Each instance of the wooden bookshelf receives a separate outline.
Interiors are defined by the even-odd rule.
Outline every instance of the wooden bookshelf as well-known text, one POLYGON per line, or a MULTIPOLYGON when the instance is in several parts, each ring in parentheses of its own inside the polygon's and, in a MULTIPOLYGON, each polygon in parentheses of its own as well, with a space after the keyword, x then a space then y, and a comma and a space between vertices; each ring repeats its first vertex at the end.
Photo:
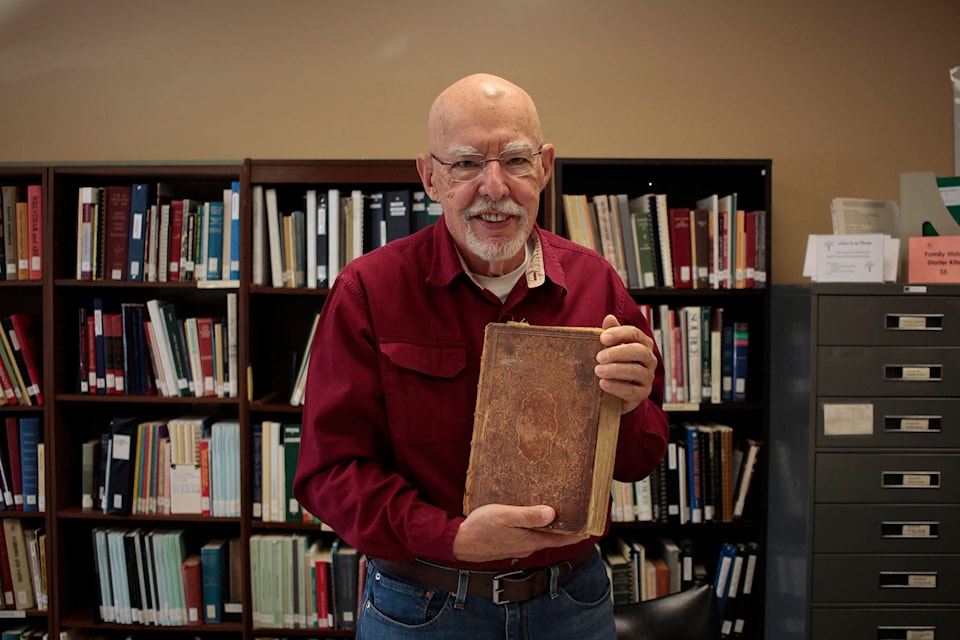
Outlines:
MULTIPOLYGON (((46 511, 38 514, 1 513, 0 517, 15 517, 45 525, 49 610, 27 610, 26 618, 45 624, 53 637, 66 630, 94 632, 106 638, 205 635, 252 639, 260 636, 353 637, 350 630, 260 628, 253 619, 248 541, 257 534, 315 531, 316 525, 297 522, 261 522, 252 515, 253 458, 251 428, 264 420, 299 421, 300 408, 289 404, 290 389, 314 313, 322 307, 327 288, 279 288, 253 282, 253 187, 273 187, 285 209, 296 206, 307 189, 417 190, 421 187, 414 160, 247 160, 235 163, 138 165, 134 164, 0 167, 0 183, 44 185, 43 280, 34 282, 0 281, 0 314, 27 311, 43 315, 44 406, 26 408, 0 407, 0 417, 38 414, 42 417, 46 457, 46 511), (240 278, 234 288, 205 288, 189 282, 80 281, 76 279, 78 191, 80 187, 164 182, 182 196, 213 201, 234 181, 240 181, 240 278), (175 417, 191 413, 213 414, 240 422, 240 517, 214 518, 196 515, 109 516, 80 508, 81 443, 106 431, 112 416, 175 417), (198 398, 131 395, 88 395, 77 392, 77 310, 99 296, 109 305, 160 298, 191 314, 222 315, 227 294, 238 296, 238 376, 237 397, 198 398), (107 623, 100 621, 91 537, 95 527, 184 529, 191 551, 214 537, 240 538, 243 550, 243 613, 238 621, 199 626, 154 626, 107 623)), ((540 224, 563 235, 562 194, 664 191, 680 206, 692 206, 696 197, 736 190, 746 208, 771 210, 770 162, 765 160, 698 160, 558 159, 554 180, 543 195, 540 224)), ((693 410, 671 414, 672 419, 712 420, 733 425, 740 436, 766 440, 769 395, 766 381, 769 290, 709 290, 647 289, 632 291, 638 301, 669 304, 721 304, 751 323, 749 370, 745 403, 700 405, 693 410)), ((652 536, 663 533, 693 539, 705 564, 712 564, 723 540, 765 541, 766 456, 762 455, 744 517, 734 522, 679 526, 642 523, 614 527, 652 536)), ((763 597, 756 597, 747 638, 761 638, 763 597)), ((768 217, 766 244, 768 262, 770 221, 768 217)), ((327 542, 334 534, 321 532, 327 542)))
MULTIPOLYGON (((744 321, 749 323, 749 348, 745 400, 715 404, 710 402, 678 403, 665 406, 671 424, 696 423, 718 423, 733 426, 735 443, 750 438, 767 443, 769 400, 768 376, 770 319, 770 297, 771 161, 762 159, 638 159, 558 158, 552 183, 545 194, 541 223, 568 237, 563 195, 568 194, 627 194, 629 198, 651 193, 665 194, 669 207, 696 209, 698 201, 712 194, 737 194, 737 209, 766 211, 766 233, 762 240, 767 256, 767 286, 763 288, 721 289, 707 288, 635 288, 630 291, 637 302, 677 309, 687 305, 724 307, 724 322, 744 321)), ((667 537, 678 543, 685 538, 693 543, 694 563, 705 565, 709 580, 713 580, 722 543, 759 543, 760 552, 750 609, 746 614, 744 638, 762 638, 764 623, 763 572, 766 535, 767 449, 761 448, 759 461, 742 516, 730 522, 715 521, 679 524, 656 522, 619 522, 613 524, 611 534, 632 536, 648 545, 648 557, 658 538, 667 537)))

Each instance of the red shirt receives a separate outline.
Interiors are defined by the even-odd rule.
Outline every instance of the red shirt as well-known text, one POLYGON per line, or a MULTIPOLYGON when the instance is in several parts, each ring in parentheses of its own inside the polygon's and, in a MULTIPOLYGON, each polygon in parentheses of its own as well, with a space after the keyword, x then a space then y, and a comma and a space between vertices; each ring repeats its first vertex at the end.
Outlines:
MULTIPOLYGON (((353 260, 340 272, 322 310, 310 358, 299 457, 293 493, 303 506, 364 554, 391 560, 424 559, 449 566, 486 569, 517 568, 508 560, 481 564, 456 562, 452 552, 453 541, 460 522, 485 324, 513 320, 539 325, 599 326, 607 312, 651 335, 648 323, 608 262, 597 253, 537 227, 541 247, 503 304, 490 292, 479 288, 464 270, 451 236, 442 220, 431 227, 353 260)), ((622 416, 614 476, 626 482, 641 479, 652 471, 665 452, 669 425, 662 408, 664 372, 659 355, 652 395, 635 410, 622 416)), ((581 544, 539 551, 519 561, 518 567, 543 566, 575 555, 593 540, 581 544)))

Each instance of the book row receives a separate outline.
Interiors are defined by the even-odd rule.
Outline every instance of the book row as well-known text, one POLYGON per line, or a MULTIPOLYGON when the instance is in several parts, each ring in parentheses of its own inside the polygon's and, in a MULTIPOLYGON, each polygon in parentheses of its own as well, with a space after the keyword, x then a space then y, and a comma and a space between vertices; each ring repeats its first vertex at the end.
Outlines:
POLYGON ((210 539, 198 549, 189 547, 185 531, 181 529, 154 529, 110 527, 95 527, 92 531, 92 548, 98 588, 98 614, 101 622, 166 626, 193 626, 239 620, 242 609, 241 580, 241 554, 240 539, 210 539))
POLYGON ((223 200, 207 201, 182 197, 167 184, 141 183, 100 187, 80 187, 78 191, 76 273, 77 280, 98 280, 164 282, 185 281, 239 281, 240 233, 239 181, 235 181, 223 191, 223 200))
POLYGON ((736 193, 721 197, 715 194, 697 201, 695 209, 669 205, 666 194, 649 193, 631 198, 628 194, 564 194, 562 198, 565 221, 569 239, 602 253, 617 271, 628 288, 729 289, 761 288, 766 286, 767 259, 765 250, 766 212, 738 210, 736 193))
POLYGON ((108 307, 102 298, 93 298, 92 308, 80 307, 78 316, 79 352, 77 387, 80 394, 119 395, 147 395, 209 397, 237 397, 238 391, 237 293, 226 293, 226 312, 224 317, 183 317, 178 315, 172 302, 155 299, 142 303, 119 303, 119 309, 108 307))
POLYGON ((188 415, 163 421, 132 418, 113 418, 108 432, 82 443, 81 474, 81 508, 85 511, 97 510, 115 515, 196 514, 217 517, 240 517, 240 426, 236 420, 215 420, 204 416, 188 415))
POLYGON ((48 610, 46 535, 44 528, 41 524, 14 518, 3 518, 0 528, 0 570, 0 584, 3 590, 2 609, 22 610, 37 609, 43 611, 48 610))
POLYGON ((760 576, 757 571, 760 544, 754 541, 740 542, 722 542, 716 559, 708 563, 690 539, 675 540, 671 538, 642 539, 636 536, 617 535, 603 541, 601 553, 610 577, 614 603, 621 604, 638 602, 679 592, 700 584, 712 584, 716 593, 722 638, 742 638, 750 620, 756 583, 760 576))
POLYGON ((423 228, 440 218, 440 205, 428 197, 425 192, 406 189, 367 192, 357 189, 348 191, 335 188, 306 190, 303 194, 290 201, 280 199, 290 194, 278 194, 277 189, 259 185, 253 185, 253 284, 287 288, 322 288, 331 286, 341 268, 355 257, 423 228))
POLYGON ((330 544, 326 544, 314 535, 305 533, 283 534, 254 534, 250 539, 250 564, 253 628, 336 629, 354 629, 365 575, 365 557, 338 537, 330 544))
POLYGON ((678 524, 713 522, 731 522, 742 517, 754 477, 761 446, 759 441, 747 438, 734 447, 733 429, 726 424, 671 424, 667 453, 652 473, 642 480, 630 483, 613 480, 612 489, 612 522, 654 522, 678 524))
POLYGON ((252 425, 253 484, 252 491, 253 497, 252 514, 254 520, 269 522, 305 522, 319 524, 323 529, 330 530, 303 508, 293 495, 292 487, 298 461, 301 429, 301 423, 282 423, 278 421, 265 420, 252 425))
POLYGON ((11 280, 41 280, 43 275, 42 266, 43 245, 42 240, 42 185, 14 186, 0 186, 0 210, 2 210, 2 227, 0 227, 0 279, 11 280))
POLYGON ((46 625, 41 623, 33 622, 21 622, 0 631, 0 640, 48 640, 49 634, 46 625))
POLYGON ((7 416, 3 421, 4 438, 0 438, 0 509, 10 511, 45 512, 45 448, 40 416, 7 416))
POLYGON ((0 317, 0 406, 27 406, 40 405, 44 402, 41 389, 42 377, 42 354, 40 348, 41 320, 39 314, 15 313, 11 315, 0 317))
POLYGON ((664 403, 683 404, 742 402, 747 400, 747 373, 750 327, 747 321, 731 321, 725 318, 723 306, 689 305, 676 308, 661 304, 656 306, 640 305, 653 331, 654 338, 660 350, 665 370, 664 403))

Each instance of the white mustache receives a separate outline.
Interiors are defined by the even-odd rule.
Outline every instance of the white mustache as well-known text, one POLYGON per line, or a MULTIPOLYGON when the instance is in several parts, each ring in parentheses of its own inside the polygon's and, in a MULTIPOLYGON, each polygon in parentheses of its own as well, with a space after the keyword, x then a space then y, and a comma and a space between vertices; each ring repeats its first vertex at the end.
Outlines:
POLYGON ((473 216, 480 215, 486 212, 504 213, 515 216, 522 216, 527 212, 521 205, 509 200, 501 200, 497 201, 491 200, 480 200, 473 203, 461 212, 465 216, 473 216))

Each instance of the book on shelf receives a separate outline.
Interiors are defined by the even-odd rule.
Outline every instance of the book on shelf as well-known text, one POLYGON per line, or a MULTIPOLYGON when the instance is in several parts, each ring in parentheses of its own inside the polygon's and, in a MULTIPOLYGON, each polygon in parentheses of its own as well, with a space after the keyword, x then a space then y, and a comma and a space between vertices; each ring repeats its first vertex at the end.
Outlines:
POLYGON ((35 608, 36 602, 32 580, 30 573, 28 556, 22 523, 19 519, 11 518, 3 518, 2 523, 7 555, 10 568, 14 598, 14 608, 21 610, 35 608))
POLYGON ((691 223, 691 210, 686 208, 672 207, 667 210, 667 217, 669 228, 669 251, 673 268, 673 287, 680 289, 693 288, 695 276, 693 272, 693 251, 691 240, 694 229, 691 223))
POLYGON ((492 323, 486 326, 470 455, 464 497, 465 515, 483 504, 550 505, 556 510, 556 519, 547 527, 560 532, 576 532, 602 536, 608 515, 610 492, 620 414, 620 400, 600 390, 594 370, 596 353, 602 348, 599 328, 534 326, 521 323, 492 323), (518 473, 530 481, 521 483, 513 482, 518 473))
POLYGON ((5 185, 0 188, 0 199, 2 199, 3 221, 3 235, 5 275, 5 280, 20 280, 18 266, 19 260, 17 203, 25 200, 25 193, 23 187, 14 185, 5 185))
POLYGON ((745 503, 756 474, 756 468, 762 444, 758 439, 747 438, 741 449, 740 461, 734 482, 733 505, 733 519, 742 517, 745 507, 745 503))
POLYGON ((19 436, 18 441, 18 448, 19 464, 15 465, 12 463, 15 453, 11 450, 7 451, 11 457, 11 466, 18 466, 21 474, 21 486, 23 494, 23 511, 32 512, 41 511, 41 503, 39 449, 42 439, 42 433, 41 420, 39 416, 23 416, 18 419, 19 436))

